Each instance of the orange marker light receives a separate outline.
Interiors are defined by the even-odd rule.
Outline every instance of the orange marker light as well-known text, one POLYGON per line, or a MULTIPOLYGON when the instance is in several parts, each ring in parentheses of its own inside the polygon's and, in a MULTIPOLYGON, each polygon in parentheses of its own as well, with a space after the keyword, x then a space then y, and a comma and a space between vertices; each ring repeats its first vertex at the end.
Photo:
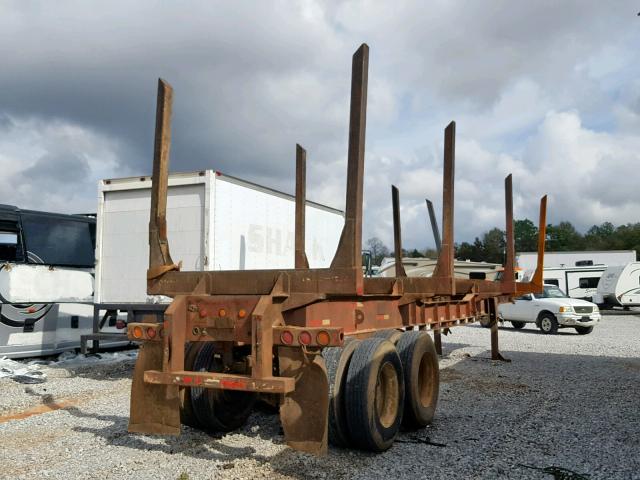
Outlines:
POLYGON ((238 313, 238 317, 241 318, 245 318, 246 316, 246 310, 244 309, 240 309, 238 313))
POLYGON ((330 342, 330 336, 328 332, 323 330, 323 331, 318 332, 316 336, 316 340, 319 345, 324 346, 328 345, 330 342))
POLYGON ((218 312, 219 317, 225 317, 227 312, 226 311, 224 308, 221 308, 218 312))
POLYGON ((132 334, 134 338, 139 339, 141 339, 143 336, 143 331, 141 327, 139 326, 135 326, 132 330, 132 334))

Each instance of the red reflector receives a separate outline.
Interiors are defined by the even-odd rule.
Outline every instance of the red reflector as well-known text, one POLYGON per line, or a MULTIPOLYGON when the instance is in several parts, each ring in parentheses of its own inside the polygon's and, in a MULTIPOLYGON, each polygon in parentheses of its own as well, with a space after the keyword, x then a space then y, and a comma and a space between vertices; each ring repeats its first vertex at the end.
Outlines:
POLYGON ((183 382, 186 384, 188 384, 192 383, 193 379, 194 378, 190 376, 186 376, 184 377, 183 378, 183 382))
POLYGON ((32 306, 27 308, 27 313, 31 314, 36 312, 36 308, 32 306))
POLYGON ((306 331, 304 331, 299 334, 298 339, 299 343, 305 345, 309 345, 312 341, 312 337, 310 333, 306 331))
POLYGON ((246 388, 246 384, 247 385, 245 381, 235 380, 220 380, 220 385, 225 388, 232 389, 242 389, 246 388))
POLYGON ((147 335, 148 338, 152 339, 156 337, 157 333, 154 327, 148 327, 146 331, 147 335))
POLYGON ((283 331, 281 334, 280 338, 283 344, 289 345, 293 343, 294 339, 294 338, 293 334, 289 331, 283 331))
POLYGON ((200 308, 199 311, 199 316, 202 318, 206 317, 208 314, 207 310, 204 308, 200 308))

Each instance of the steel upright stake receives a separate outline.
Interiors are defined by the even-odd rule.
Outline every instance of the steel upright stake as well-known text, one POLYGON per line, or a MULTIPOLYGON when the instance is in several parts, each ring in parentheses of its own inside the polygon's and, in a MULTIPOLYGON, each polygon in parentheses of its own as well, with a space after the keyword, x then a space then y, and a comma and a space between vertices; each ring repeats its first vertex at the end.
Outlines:
POLYGON ((506 292, 515 292, 515 254, 514 231, 513 206, 512 189, 512 176, 510 173, 505 179, 505 197, 506 231, 506 243, 505 247, 506 255, 504 269, 504 277, 503 281, 506 292))
POLYGON ((362 240, 362 216, 364 161, 366 121, 369 47, 363 43, 360 48, 354 53, 352 61, 352 76, 350 114, 348 160, 347 184, 345 218, 345 223, 335 256, 331 264, 331 268, 345 267, 356 269, 356 292, 363 292, 362 260, 361 256, 362 240))
POLYGON ((426 202, 430 221, 438 255, 441 251, 441 241, 440 234, 434 209, 432 202, 428 199, 426 199, 426 202))
POLYGON ((305 251, 305 236, 306 190, 306 150, 296 143, 296 181, 295 204, 295 269, 309 268, 308 260, 305 251))
POLYGON ((454 276, 454 189, 455 163, 455 128, 456 124, 452 121, 445 129, 444 156, 443 191, 443 232, 441 248, 436 267, 433 273, 433 277, 441 280, 441 288, 439 293, 448 294, 456 294, 456 284, 454 276))
POLYGON ((166 218, 169 160, 171 137, 171 122, 173 91, 172 87, 163 80, 159 78, 158 83, 157 105, 152 180, 151 205, 149 232, 149 262, 148 279, 155 278, 169 270, 176 269, 171 258, 167 238, 167 225, 166 218))
POLYGON ((399 195, 398 188, 392 185, 392 204, 393 216, 394 238, 395 267, 396 277, 407 277, 402 261, 402 252, 401 229, 400 218, 399 195))

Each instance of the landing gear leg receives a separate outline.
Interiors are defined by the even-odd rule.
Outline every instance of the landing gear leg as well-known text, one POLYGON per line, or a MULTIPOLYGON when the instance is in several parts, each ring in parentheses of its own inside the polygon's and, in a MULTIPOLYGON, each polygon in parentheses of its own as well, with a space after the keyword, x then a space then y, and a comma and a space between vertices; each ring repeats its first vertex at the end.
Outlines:
POLYGON ((502 356, 499 350, 498 339, 498 330, 497 307, 497 299, 493 298, 489 300, 489 314, 490 318, 491 340, 491 356, 492 360, 496 360, 501 361, 508 362, 512 361, 502 356))
POLYGON ((434 341, 436 353, 440 356, 442 356, 442 346, 441 331, 440 329, 436 329, 435 331, 434 329, 434 341))

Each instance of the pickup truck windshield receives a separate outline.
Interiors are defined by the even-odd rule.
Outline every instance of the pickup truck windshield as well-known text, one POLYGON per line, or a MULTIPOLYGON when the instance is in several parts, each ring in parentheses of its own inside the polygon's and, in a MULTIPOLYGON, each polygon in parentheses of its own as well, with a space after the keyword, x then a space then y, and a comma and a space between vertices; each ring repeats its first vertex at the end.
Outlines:
POLYGON ((567 298, 566 294, 556 286, 544 286, 543 294, 537 294, 538 298, 567 298))

